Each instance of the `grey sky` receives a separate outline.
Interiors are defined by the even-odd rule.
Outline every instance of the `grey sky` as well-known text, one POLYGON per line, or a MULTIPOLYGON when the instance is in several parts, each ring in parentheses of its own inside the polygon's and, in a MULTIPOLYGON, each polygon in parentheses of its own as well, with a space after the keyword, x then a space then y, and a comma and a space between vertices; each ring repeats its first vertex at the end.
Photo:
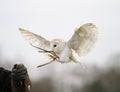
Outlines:
POLYGON ((61 38, 67 40, 71 37, 73 33, 75 28, 78 27, 83 24, 89 22, 96 24, 99 30, 99 36, 98 41, 95 48, 93 49, 91 53, 87 55, 84 59, 89 60, 95 60, 100 61, 104 59, 113 53, 115 53, 120 52, 120 40, 119 42, 120 36, 120 1, 118 0, 0 0, 0 43, 4 56, 5 54, 8 58, 13 59, 19 60, 20 56, 25 58, 27 63, 29 62, 33 62, 34 63, 29 63, 34 66, 43 62, 37 62, 39 61, 44 61, 45 58, 39 55, 22 37, 18 31, 18 28, 21 27, 25 28, 44 37, 48 38, 46 39, 61 38))

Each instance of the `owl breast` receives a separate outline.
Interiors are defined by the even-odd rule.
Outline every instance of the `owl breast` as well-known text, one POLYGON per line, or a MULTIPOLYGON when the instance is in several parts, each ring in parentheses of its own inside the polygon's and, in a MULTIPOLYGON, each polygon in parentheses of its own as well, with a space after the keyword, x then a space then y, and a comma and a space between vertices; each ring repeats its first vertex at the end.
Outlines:
POLYGON ((70 57, 72 56, 72 52, 70 48, 66 45, 63 51, 59 54, 58 53, 59 58, 56 60, 61 63, 66 63, 70 62, 70 57))

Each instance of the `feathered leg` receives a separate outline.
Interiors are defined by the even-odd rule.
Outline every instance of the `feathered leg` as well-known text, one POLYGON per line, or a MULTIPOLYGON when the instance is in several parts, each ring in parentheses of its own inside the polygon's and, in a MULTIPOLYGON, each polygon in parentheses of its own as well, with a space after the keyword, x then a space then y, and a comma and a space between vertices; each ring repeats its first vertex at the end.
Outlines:
POLYGON ((70 58, 72 62, 80 64, 80 66, 84 69, 88 68, 87 67, 79 61, 72 55, 70 58))

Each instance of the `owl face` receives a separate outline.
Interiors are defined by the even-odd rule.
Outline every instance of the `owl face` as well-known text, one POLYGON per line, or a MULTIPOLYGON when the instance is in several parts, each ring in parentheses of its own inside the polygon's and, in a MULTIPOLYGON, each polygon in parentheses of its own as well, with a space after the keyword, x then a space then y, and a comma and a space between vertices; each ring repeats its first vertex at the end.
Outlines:
POLYGON ((59 39, 54 39, 53 41, 52 39, 50 46, 51 50, 55 52, 56 54, 60 54, 63 50, 65 46, 65 42, 59 39))

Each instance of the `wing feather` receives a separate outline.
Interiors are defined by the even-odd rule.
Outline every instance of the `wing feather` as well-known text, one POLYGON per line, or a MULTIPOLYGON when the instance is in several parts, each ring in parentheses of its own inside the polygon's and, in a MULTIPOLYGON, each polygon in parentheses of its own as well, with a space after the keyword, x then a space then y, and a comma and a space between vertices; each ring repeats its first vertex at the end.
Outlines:
POLYGON ((97 39, 98 32, 96 26, 95 25, 91 23, 88 23, 81 26, 81 27, 76 30, 75 31, 75 32, 71 38, 68 42, 69 47, 73 49, 74 51, 78 53, 79 57, 80 56, 84 55, 89 52, 94 45, 97 39))
POLYGON ((25 39, 29 41, 29 42, 35 46, 39 47, 43 49, 48 50, 50 49, 50 41, 47 40, 41 36, 31 32, 22 28, 19 28, 19 30, 25 39))

